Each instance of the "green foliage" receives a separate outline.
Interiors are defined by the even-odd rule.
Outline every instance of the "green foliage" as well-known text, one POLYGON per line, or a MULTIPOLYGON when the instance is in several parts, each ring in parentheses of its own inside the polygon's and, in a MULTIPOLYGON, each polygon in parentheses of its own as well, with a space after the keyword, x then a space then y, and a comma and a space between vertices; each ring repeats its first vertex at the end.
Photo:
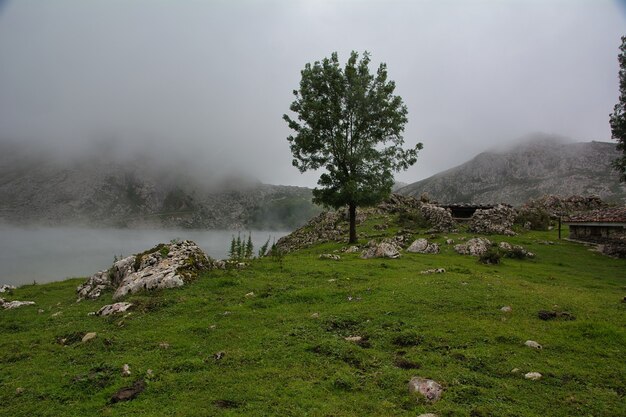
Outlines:
POLYGON ((402 134, 407 120, 407 109, 400 96, 394 95, 395 83, 387 79, 387 69, 385 63, 380 65, 375 75, 369 73, 370 56, 366 51, 360 60, 358 53, 353 51, 344 68, 340 67, 337 53, 313 64, 307 63, 301 73, 300 89, 293 91, 296 99, 289 108, 298 118, 292 118, 286 114, 282 117, 296 134, 288 137, 293 157, 293 165, 302 172, 324 168, 318 183, 320 187, 313 190, 314 202, 329 207, 338 208, 348 205, 350 209, 350 241, 354 242, 356 238, 354 218, 356 207, 376 204, 389 195, 394 182, 393 172, 403 170, 414 164, 422 144, 418 143, 413 149, 404 150, 402 146, 404 142, 402 134))
POLYGON ((495 265, 499 264, 502 258, 502 254, 500 250, 496 246, 492 246, 484 253, 479 256, 479 262, 484 264, 495 265))
POLYGON ((266 241, 261 247, 258 252, 258 256, 259 258, 265 256, 266 256, 267 252, 268 252, 270 237, 268 237, 268 238, 266 241))
POLYGON ((618 103, 614 106, 614 110, 610 117, 610 123, 612 134, 612 138, 618 141, 617 148, 622 151, 622 155, 613 162, 613 165, 620 174, 620 180, 626 183, 626 36, 622 36, 621 40, 620 53, 618 59, 620 67, 619 74, 619 96, 618 103))
POLYGON ((420 211, 416 210, 406 210, 398 213, 398 223, 400 227, 407 229, 414 229, 425 228, 427 229, 432 227, 431 223, 424 217, 420 211))
POLYGON ((242 240, 240 232, 236 238, 233 235, 228 253, 229 259, 232 261, 240 262, 246 260, 252 259, 254 255, 254 249, 252 239, 249 232, 247 240, 242 240))
POLYGON ((529 223, 530 225, 530 230, 538 230, 547 231, 550 225, 550 215, 545 209, 541 208, 521 208, 518 212, 515 219, 515 223, 523 226, 529 223))

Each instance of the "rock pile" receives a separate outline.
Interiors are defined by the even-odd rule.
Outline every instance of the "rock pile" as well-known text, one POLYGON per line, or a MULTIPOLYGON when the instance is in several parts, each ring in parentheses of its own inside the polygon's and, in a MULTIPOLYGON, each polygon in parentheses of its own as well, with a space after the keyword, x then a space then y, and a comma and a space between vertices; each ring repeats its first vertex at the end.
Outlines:
POLYGON ((186 281, 194 279, 200 271, 212 269, 212 262, 194 242, 185 240, 181 242, 166 244, 160 244, 148 251, 119 260, 108 270, 98 272, 93 275, 84 283, 77 288, 79 300, 87 298, 94 299, 99 297, 103 291, 110 289, 114 291, 113 299, 119 299, 129 294, 144 290, 150 290, 183 286, 186 281))
POLYGON ((509 206, 500 204, 493 208, 485 210, 481 209, 476 210, 469 223, 469 231, 474 233, 487 234, 499 234, 512 236, 516 234, 512 229, 516 214, 515 210, 509 206))
POLYGON ((420 210, 423 217, 432 224, 432 232, 439 232, 443 233, 453 231, 457 226, 456 222, 454 221, 450 210, 430 203, 422 203, 420 210))

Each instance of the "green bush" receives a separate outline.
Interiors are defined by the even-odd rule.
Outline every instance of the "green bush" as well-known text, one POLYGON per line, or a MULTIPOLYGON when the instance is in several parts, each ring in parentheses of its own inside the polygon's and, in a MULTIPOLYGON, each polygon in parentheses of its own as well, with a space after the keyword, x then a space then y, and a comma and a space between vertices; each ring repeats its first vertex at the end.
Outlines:
POLYGON ((500 263, 502 256, 500 250, 496 247, 491 247, 484 253, 479 257, 479 262, 485 264, 496 265, 500 263))
POLYGON ((515 219, 515 223, 523 226, 529 224, 531 230, 548 231, 550 224, 550 215, 545 209, 539 208, 523 208, 519 210, 517 215, 515 219))

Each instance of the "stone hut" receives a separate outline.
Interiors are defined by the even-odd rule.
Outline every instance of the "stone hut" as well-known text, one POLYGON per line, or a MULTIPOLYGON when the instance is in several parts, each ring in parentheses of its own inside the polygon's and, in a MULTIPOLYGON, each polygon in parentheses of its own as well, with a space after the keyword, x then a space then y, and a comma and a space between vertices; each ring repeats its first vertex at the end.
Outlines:
POLYGON ((609 243, 619 241, 626 241, 626 206, 624 207, 599 209, 575 215, 570 216, 564 220, 565 224, 569 225, 570 235, 571 239, 595 243, 609 243))

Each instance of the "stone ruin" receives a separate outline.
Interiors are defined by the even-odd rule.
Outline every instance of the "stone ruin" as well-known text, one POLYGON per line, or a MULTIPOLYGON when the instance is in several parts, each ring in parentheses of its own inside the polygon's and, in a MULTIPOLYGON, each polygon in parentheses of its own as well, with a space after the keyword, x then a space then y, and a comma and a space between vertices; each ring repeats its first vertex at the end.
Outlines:
POLYGON ((469 231, 474 233, 483 234, 497 234, 513 236, 515 233, 512 229, 516 215, 516 211, 511 206, 500 204, 491 209, 479 209, 475 211, 469 223, 469 231))

